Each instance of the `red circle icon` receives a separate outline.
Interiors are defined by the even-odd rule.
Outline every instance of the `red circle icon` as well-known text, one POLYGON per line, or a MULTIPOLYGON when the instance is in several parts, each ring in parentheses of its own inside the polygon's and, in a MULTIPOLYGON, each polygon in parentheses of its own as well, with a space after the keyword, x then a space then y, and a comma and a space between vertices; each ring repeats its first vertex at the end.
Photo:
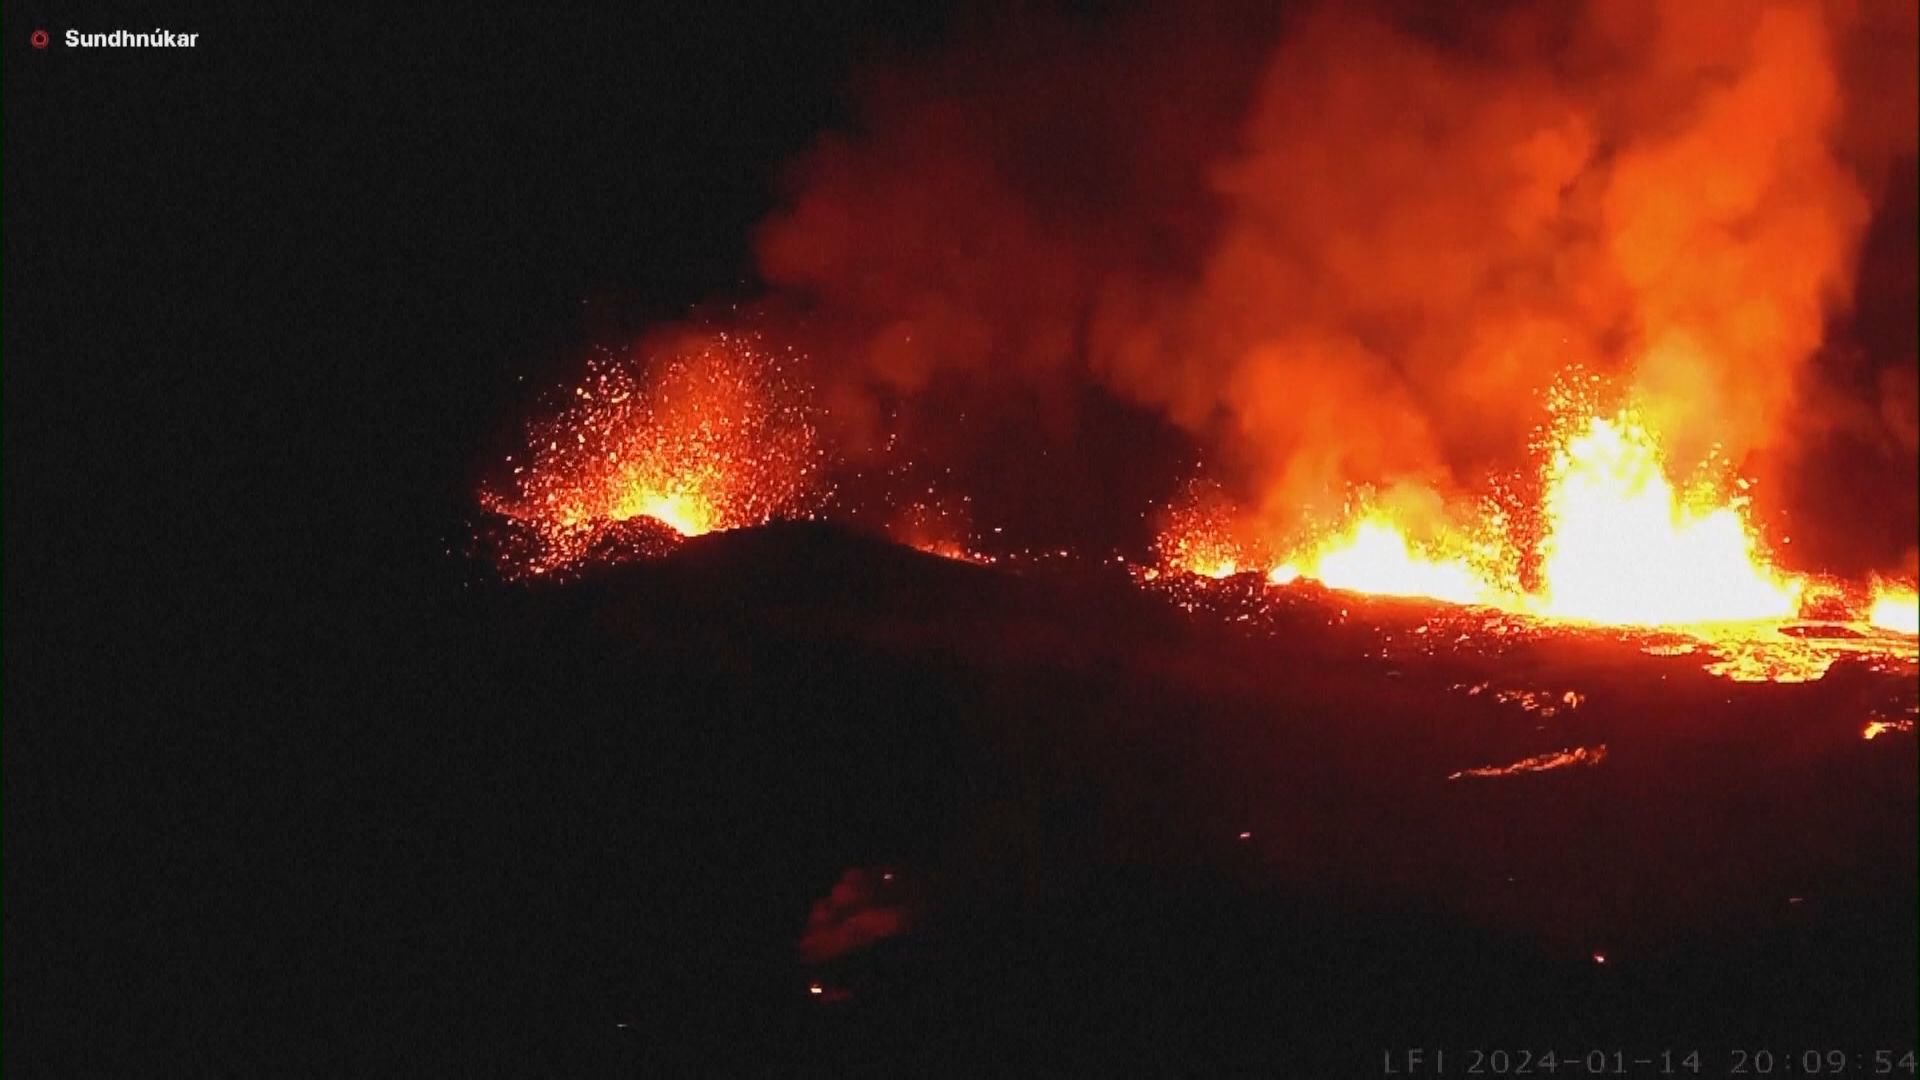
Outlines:
POLYGON ((44 49, 48 47, 50 40, 48 33, 43 29, 37 29, 32 32, 30 40, 33 47, 39 49, 44 49))

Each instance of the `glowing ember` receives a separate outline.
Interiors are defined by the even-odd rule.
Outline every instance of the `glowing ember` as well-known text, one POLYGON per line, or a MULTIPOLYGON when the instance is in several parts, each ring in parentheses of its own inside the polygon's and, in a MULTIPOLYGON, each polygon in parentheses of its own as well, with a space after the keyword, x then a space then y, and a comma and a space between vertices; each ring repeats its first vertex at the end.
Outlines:
POLYGON ((1683 624, 1785 617, 1796 613, 1801 584, 1772 570, 1756 555, 1756 544, 1736 502, 1717 503, 1709 490, 1683 499, 1668 480, 1655 438, 1629 413, 1609 419, 1594 418, 1554 451, 1547 465, 1544 507, 1548 529, 1541 546, 1543 589, 1528 607, 1543 614, 1620 625, 1683 624))
POLYGON ((1231 510, 1218 494, 1196 486, 1185 501, 1167 512, 1157 543, 1160 560, 1167 568, 1215 579, 1222 579, 1253 568, 1245 550, 1234 531, 1231 510))
POLYGON ((914 541, 908 545, 924 553, 949 560, 973 563, 977 565, 990 565, 994 560, 989 556, 970 551, 957 541, 941 540, 914 541))
POLYGON ((1867 620, 1874 627, 1908 635, 1920 635, 1920 594, 1914 587, 1881 583, 1876 586, 1867 620))
POLYGON ((936 503, 916 503, 908 506, 895 517, 888 530, 894 540, 924 553, 951 560, 988 566, 997 560, 969 546, 965 510, 936 503))
POLYGON ((606 359, 594 364, 565 411, 531 430, 532 460, 514 468, 512 493, 484 492, 482 506, 533 533, 532 551, 508 569, 538 575, 589 557, 598 541, 621 522, 650 517, 683 536, 762 523, 778 515, 804 513, 813 507, 819 462, 815 431, 798 394, 783 381, 780 361, 750 340, 725 333, 688 339, 680 349, 657 355, 648 366, 606 359))

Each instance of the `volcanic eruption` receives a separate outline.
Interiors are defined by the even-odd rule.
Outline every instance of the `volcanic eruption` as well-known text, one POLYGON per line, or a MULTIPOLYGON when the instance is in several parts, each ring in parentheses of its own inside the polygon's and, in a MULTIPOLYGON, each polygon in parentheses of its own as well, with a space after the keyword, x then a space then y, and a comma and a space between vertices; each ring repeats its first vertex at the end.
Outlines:
POLYGON ((638 355, 600 355, 559 414, 533 426, 524 463, 509 459, 510 477, 501 489, 482 492, 482 506, 511 523, 510 539, 499 544, 503 571, 539 575, 582 561, 625 522, 644 518, 681 537, 763 523, 777 514, 803 516, 821 495, 816 432, 802 394, 787 382, 781 359, 746 336, 720 333, 681 336, 638 355))
MULTIPOLYGON (((1079 381, 1144 410, 1203 448, 1207 470, 1138 515, 1155 523, 1154 571, 1314 580, 1336 589, 1441 600, 1545 618, 1644 628, 1792 618, 1815 567, 1787 570, 1775 555, 1792 543, 1759 469, 1787 470, 1833 375, 1823 340, 1848 303, 1875 196, 1913 144, 1911 7, 1779 0, 1761 4, 1609 4, 1475 12, 1444 33, 1377 15, 1320 7, 1270 23, 1189 25, 1152 10, 1092 26, 1063 21, 1032 32, 988 68, 936 56, 929 76, 876 72, 854 134, 828 136, 793 168, 787 200, 760 231, 760 271, 771 288, 747 333, 692 325, 646 362, 599 360, 482 503, 518 528, 513 567, 534 574, 620 552, 608 529, 645 518, 682 537, 819 511, 838 471, 901 455, 953 465, 977 454, 942 401, 963 386, 974 408, 1032 409, 1030 468, 1046 472, 1050 440, 1074 438, 1056 387, 1079 381)), ((892 520, 895 534, 928 551, 987 558, 945 511, 841 503, 838 512, 892 520)), ((1898 582, 1842 587, 1839 611, 1865 625, 1911 631, 1898 582)), ((1881 437, 1912 441, 1895 401, 1881 437)), ((1091 558, 1138 541, 1085 537, 1091 558)), ((1865 557, 1886 564, 1902 552, 1884 544, 1865 557)))
MULTIPOLYGON (((622 659, 720 700, 752 724, 892 684, 869 708, 888 748, 874 786, 894 784, 903 741, 948 766, 985 741, 1019 778, 1003 784, 950 766, 977 807, 922 879, 965 896, 828 949, 818 908, 801 929, 806 994, 858 1012, 862 963, 966 967, 968 949, 914 962, 912 950, 999 903, 1040 905, 1146 850, 1304 889, 1418 899, 1551 942, 1582 965, 1633 971, 1636 939, 1718 920, 1738 896, 1748 925, 1768 926, 1824 860, 1898 848, 1910 829, 1911 771, 1882 753, 1911 734, 1919 648, 1911 491, 1920 469, 1919 344, 1860 295, 1909 288, 1874 276, 1914 196, 1916 8, 1841 0, 1599 1, 1577 5, 1316 5, 1197 18, 1174 6, 970 24, 951 47, 862 73, 849 120, 791 163, 753 242, 760 295, 719 319, 689 316, 622 354, 602 353, 484 489, 506 577, 587 577, 610 563, 645 563, 580 586, 584 602, 635 637, 622 659), (952 744, 922 733, 925 715, 954 720, 952 744), (1054 847, 1053 820, 1087 825, 1054 847), (1871 841, 1826 842, 1873 821, 1871 841), (1715 885, 1675 884, 1705 866, 1715 885)), ((859 754, 838 703, 790 744, 838 761, 859 754)), ((854 793, 835 766, 795 787, 805 806, 854 793)), ((1874 903, 1911 895, 1849 863, 1874 903)), ((840 866, 892 865, 897 851, 837 851, 840 866)))

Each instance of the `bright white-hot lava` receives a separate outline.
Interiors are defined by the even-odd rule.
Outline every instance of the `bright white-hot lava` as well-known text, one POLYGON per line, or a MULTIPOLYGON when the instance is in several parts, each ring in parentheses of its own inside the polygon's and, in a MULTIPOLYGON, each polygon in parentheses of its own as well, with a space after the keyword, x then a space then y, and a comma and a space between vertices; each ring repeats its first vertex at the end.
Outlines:
POLYGON ((1547 525, 1541 544, 1541 591, 1523 606, 1542 614, 1622 625, 1681 624, 1786 617, 1796 612, 1802 583, 1773 570, 1758 553, 1754 536, 1738 502, 1716 500, 1710 490, 1691 500, 1681 497, 1669 479, 1657 443, 1639 420, 1625 412, 1610 418, 1594 418, 1555 449, 1548 463, 1543 508, 1547 525))
POLYGON ((1369 513, 1327 542, 1268 573, 1268 581, 1279 584, 1304 576, 1336 589, 1383 595, 1434 598, 1462 604, 1489 604, 1497 602, 1500 595, 1463 557, 1438 555, 1420 550, 1404 531, 1381 512, 1369 513))
POLYGON ((1867 618, 1870 624, 1881 629, 1909 635, 1920 635, 1920 592, 1910 585, 1878 583, 1867 618))

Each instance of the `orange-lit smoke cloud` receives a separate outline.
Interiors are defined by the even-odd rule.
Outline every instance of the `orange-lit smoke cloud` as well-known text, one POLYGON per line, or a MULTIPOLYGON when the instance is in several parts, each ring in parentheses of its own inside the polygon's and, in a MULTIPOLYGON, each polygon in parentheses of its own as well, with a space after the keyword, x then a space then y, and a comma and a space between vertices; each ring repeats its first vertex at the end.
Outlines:
MULTIPOLYGON (((1831 319, 1850 304, 1860 243, 1894 164, 1914 156, 1915 4, 1885 0, 1598 0, 1577 5, 1330 5, 1274 20, 1169 6, 1104 24, 984 29, 946 53, 869 79, 856 129, 824 138, 793 170, 788 200, 759 236, 761 273, 778 291, 772 306, 804 314, 832 404, 858 428, 880 424, 880 402, 902 403, 904 423, 938 424, 942 380, 1031 388, 1089 378, 1166 416, 1207 444, 1249 506, 1279 529, 1337 505, 1352 482, 1449 495, 1523 453, 1537 395, 1569 364, 1616 373, 1639 392, 1674 461, 1695 461, 1717 443, 1732 460, 1790 453, 1824 394, 1814 365, 1831 319)), ((1897 427, 1912 411, 1866 410, 1897 427)))

